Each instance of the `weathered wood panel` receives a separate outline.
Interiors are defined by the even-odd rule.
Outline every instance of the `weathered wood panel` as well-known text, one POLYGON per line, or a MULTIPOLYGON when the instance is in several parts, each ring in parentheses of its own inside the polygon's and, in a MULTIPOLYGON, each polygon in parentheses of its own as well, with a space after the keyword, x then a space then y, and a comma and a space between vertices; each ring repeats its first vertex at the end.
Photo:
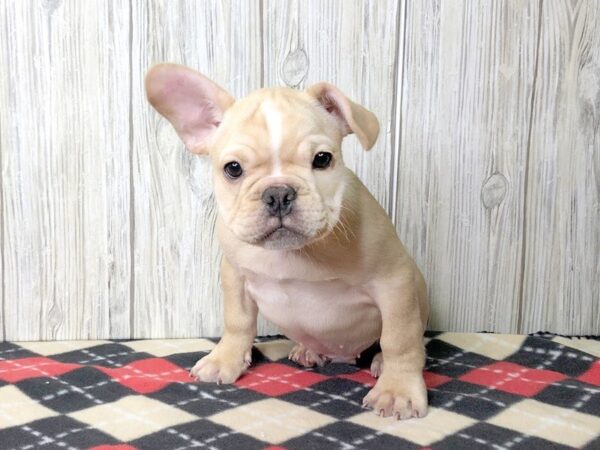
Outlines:
POLYGON ((491 2, 454 2, 442 0, 407 3, 401 102, 399 149, 397 205, 395 216, 400 235, 424 272, 429 285, 431 301, 430 328, 448 330, 485 330, 511 332, 517 329, 521 271, 525 172, 539 17, 538 2, 497 1, 491 2))
MULTIPOLYGON (((184 64, 199 70, 239 97, 261 86, 262 63, 260 25, 260 5, 258 1, 151 1, 135 0, 132 12, 133 39, 132 58, 132 108, 134 120, 133 160, 134 208, 135 212, 133 334, 137 337, 187 337, 200 335, 215 336, 222 334, 222 315, 221 294, 218 282, 220 254, 214 234, 216 210, 213 198, 210 165, 207 157, 194 156, 185 150, 168 122, 151 109, 144 95, 143 80, 146 72, 153 64, 166 61, 184 64)), ((272 329, 263 327, 258 332, 265 333, 272 329)))
POLYGON ((344 144, 344 158, 347 165, 355 171, 383 206, 388 207, 393 153, 392 145, 393 109, 395 89, 394 77, 395 69, 398 22, 398 2, 393 0, 363 2, 338 0, 325 2, 317 0, 304 1, 290 0, 282 1, 264 2, 263 20, 264 78, 266 86, 285 85, 302 89, 319 81, 326 81, 337 85, 348 97, 372 110, 380 120, 381 130, 377 144, 369 153, 363 151, 353 135, 344 144))
POLYGON ((525 266, 521 331, 549 330, 569 334, 598 334, 600 330, 600 9, 597 1, 547 1, 543 3, 529 159, 525 227, 525 266))
POLYGON ((30 2, 5 0, 0 10, 0 144, 2 151, 2 194, 4 282, 4 325, 7 339, 61 339, 129 336, 129 285, 130 281, 129 220, 129 10, 127 2, 65 1, 30 2))
MULTIPOLYGON (((430 328, 454 330, 536 331, 542 329, 565 333, 600 333, 600 13, 596 1, 402 1, 284 0, 80 2, 75 0, 32 2, 5 0, 0 9, 0 55, 1 277, 0 339, 40 339, 219 335, 222 331, 221 293, 218 284, 219 249, 213 231, 216 214, 208 159, 187 154, 169 124, 152 110, 144 98, 143 77, 153 62, 173 61, 197 68, 240 97, 263 85, 285 85, 301 89, 319 80, 329 81, 376 113, 383 129, 374 150, 364 153, 353 136, 345 144, 345 159, 394 218, 402 238, 429 280, 432 308, 430 328)), ((261 320, 259 334, 276 330, 261 320)))

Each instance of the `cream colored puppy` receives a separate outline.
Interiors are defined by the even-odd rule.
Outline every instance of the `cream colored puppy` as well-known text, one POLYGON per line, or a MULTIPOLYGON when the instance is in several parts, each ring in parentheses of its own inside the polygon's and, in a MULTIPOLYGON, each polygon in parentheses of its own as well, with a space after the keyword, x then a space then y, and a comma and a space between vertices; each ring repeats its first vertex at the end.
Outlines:
POLYGON ((387 214, 359 180, 343 163, 341 145, 343 137, 353 132, 367 151, 374 145, 380 129, 373 113, 347 99, 336 87, 322 82, 302 92, 286 88, 261 89, 237 101, 227 92, 196 71, 178 65, 164 64, 153 67, 146 77, 147 97, 156 110, 170 121, 190 152, 211 157, 218 212, 217 233, 224 255, 221 268, 221 281, 224 294, 225 332, 218 345, 192 368, 192 374, 204 382, 233 383, 250 364, 258 310, 297 343, 289 358, 306 367, 333 359, 351 361, 379 339, 382 352, 375 356, 370 370, 378 380, 363 402, 383 416, 393 415, 401 419, 424 416, 427 411, 427 395, 423 378, 424 354, 423 335, 428 313, 425 282, 418 268, 404 249, 387 214))

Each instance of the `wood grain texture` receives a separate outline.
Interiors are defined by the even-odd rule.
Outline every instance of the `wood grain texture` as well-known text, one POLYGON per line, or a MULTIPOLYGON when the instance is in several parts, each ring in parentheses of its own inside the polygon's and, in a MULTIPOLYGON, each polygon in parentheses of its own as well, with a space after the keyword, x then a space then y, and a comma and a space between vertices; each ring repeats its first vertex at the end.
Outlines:
POLYGON ((491 3, 432 0, 421 2, 409 2, 407 6, 401 101, 397 196, 396 221, 400 236, 423 270, 429 285, 431 306, 430 329, 471 331, 482 330, 511 332, 517 329, 520 285, 525 173, 539 15, 539 2, 495 1, 491 3))
MULTIPOLYGON (((185 150, 169 123, 152 110, 145 97, 143 83, 145 73, 156 62, 174 62, 184 64, 201 71, 238 97, 260 87, 262 68, 260 24, 260 5, 258 1, 181 1, 175 2, 134 0, 132 14, 133 36, 132 59, 132 108, 134 121, 133 157, 134 209, 135 213, 133 335, 137 337, 169 337, 218 336, 222 334, 222 305, 218 277, 221 255, 214 234, 216 214, 209 161, 207 157, 194 156, 185 150)), ((259 333, 273 332, 273 328, 262 324, 259 333)))
MULTIPOLYGON (((144 97, 143 77, 153 63, 171 61, 197 68, 240 98, 260 86, 286 85, 300 90, 317 81, 333 82, 352 99, 374 111, 381 122, 381 135, 373 151, 363 152, 354 136, 345 141, 344 159, 394 218, 400 236, 428 279, 432 308, 430 329, 523 332, 545 330, 570 334, 600 334, 600 9, 596 0, 401 1, 287 0, 153 0, 107 1, 47 0, 36 2, 5 0, 0 8, 0 209, 1 279, 0 340, 219 336, 222 332, 222 295, 218 284, 220 251, 214 235, 215 210, 209 160, 186 152, 169 123, 154 112, 144 97)), ((259 334, 276 333, 276 328, 260 319, 259 334)))
POLYGON ((344 159, 346 164, 353 169, 383 206, 389 206, 389 189, 393 157, 392 140, 392 121, 395 86, 394 82, 398 21, 398 2, 393 0, 365 2, 336 0, 324 2, 317 0, 304 1, 291 0, 283 1, 264 2, 263 16, 264 68, 265 86, 284 85, 303 89, 316 82, 325 81, 335 84, 350 98, 371 110, 378 116, 381 128, 380 136, 374 148, 368 152, 363 151, 354 136, 347 138, 344 144, 344 159))
POLYGON ((6 339, 57 339, 123 337, 129 335, 129 284, 130 280, 129 223, 129 71, 128 4, 124 2, 95 2, 64 1, 26 2, 6 0, 0 9, 0 142, 2 152, 2 187, 4 302, 6 339))
POLYGON ((528 173, 525 237, 525 259, 521 331, 549 330, 567 334, 598 334, 600 330, 600 9, 597 1, 543 1, 538 68, 533 113, 528 173))

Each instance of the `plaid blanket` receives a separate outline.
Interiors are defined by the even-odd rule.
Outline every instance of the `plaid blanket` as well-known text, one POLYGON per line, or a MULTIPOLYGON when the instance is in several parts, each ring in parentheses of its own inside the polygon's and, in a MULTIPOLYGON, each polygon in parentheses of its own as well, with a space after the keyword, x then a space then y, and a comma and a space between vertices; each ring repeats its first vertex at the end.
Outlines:
POLYGON ((333 364, 307 371, 286 359, 291 343, 283 338, 258 338, 250 371, 233 385, 195 383, 187 373, 198 357, 216 345, 212 339, 113 341, 79 341, 0 343, 0 448, 33 449, 180 449, 197 447, 211 449, 274 449, 517 448, 529 449, 600 448, 600 340, 572 339, 550 335, 519 335, 427 333, 427 357, 425 377, 429 392, 430 409, 427 418, 404 421, 379 417, 361 407, 362 398, 375 381, 368 372, 368 354, 361 358, 360 365, 333 364))

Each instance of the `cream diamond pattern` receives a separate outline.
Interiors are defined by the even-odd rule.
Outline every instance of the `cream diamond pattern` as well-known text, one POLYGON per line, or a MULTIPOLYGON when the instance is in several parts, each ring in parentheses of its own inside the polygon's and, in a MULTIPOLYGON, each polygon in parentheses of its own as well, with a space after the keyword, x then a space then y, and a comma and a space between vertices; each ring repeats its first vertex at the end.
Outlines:
POLYGON ((85 349, 99 345, 112 343, 108 341, 96 340, 82 340, 80 341, 63 341, 19 342, 19 346, 38 354, 47 356, 85 349))
POLYGON ((425 418, 399 421, 393 417, 383 418, 378 416, 371 411, 359 414, 348 419, 348 421, 371 429, 377 432, 381 432, 398 437, 425 446, 441 440, 447 436, 455 433, 475 423, 476 420, 456 413, 431 407, 430 406, 428 414, 425 418))
POLYGON ((271 360, 277 360, 282 358, 287 357, 290 352, 295 344, 291 341, 286 339, 279 339, 281 340, 276 340, 259 343, 256 343, 255 346, 264 356, 271 360))
POLYGON ((596 357, 600 357, 600 341, 592 339, 580 338, 570 338, 562 337, 558 336, 553 339, 553 341, 568 347, 576 349, 590 354, 596 357))
POLYGON ((30 398, 14 386, 10 385, 0 388, 0 429, 21 425, 33 421, 59 415, 56 412, 39 404, 34 400, 30 398))
POLYGON ((335 422, 334 418, 309 409, 276 399, 266 399, 215 414, 207 419, 213 422, 228 427, 238 432, 249 435, 257 439, 277 444, 304 434, 328 424, 335 422))
POLYGON ((147 397, 136 395, 131 395, 112 403, 92 407, 69 414, 69 416, 79 421, 90 425, 122 441, 133 440, 161 429, 167 428, 197 420, 197 417, 181 410, 147 397))
POLYGON ((476 353, 496 360, 502 360, 515 352, 517 352, 526 338, 524 335, 494 334, 479 333, 477 334, 471 333, 456 333, 448 332, 435 337, 435 339, 443 341, 460 348, 466 352, 476 353))
MULTIPOLYGON (((527 399, 513 405, 488 421, 492 424, 530 435, 561 443, 567 446, 579 448, 596 437, 600 434, 600 418, 573 410, 547 404, 531 399, 527 399)), ((598 401, 591 397, 590 401, 598 401)))
POLYGON ((215 346, 214 343, 206 339, 167 339, 163 340, 144 340, 125 342, 122 344, 138 352, 145 352, 157 357, 161 357, 181 353, 203 352, 212 350, 215 346))

